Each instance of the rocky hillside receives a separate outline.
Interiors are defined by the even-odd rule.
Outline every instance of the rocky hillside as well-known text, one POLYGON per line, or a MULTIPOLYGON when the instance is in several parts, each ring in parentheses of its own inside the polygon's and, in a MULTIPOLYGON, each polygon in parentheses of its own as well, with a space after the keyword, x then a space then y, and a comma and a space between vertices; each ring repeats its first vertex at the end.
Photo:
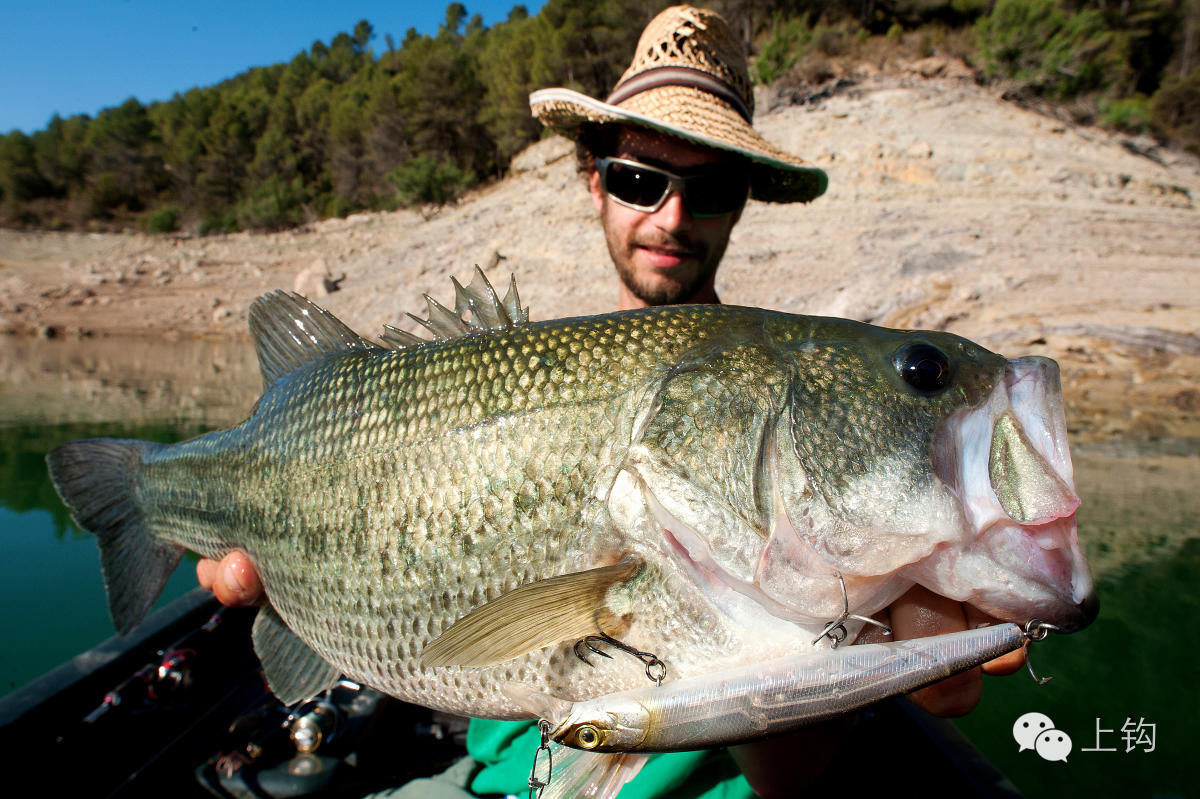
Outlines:
MULTIPOLYGON (((1073 428, 1092 436, 1200 437, 1200 167, 1193 157, 1159 149, 1151 142, 1075 126, 1004 102, 943 63, 925 62, 900 75, 862 77, 802 96, 760 96, 758 125, 767 137, 823 167, 830 175, 830 192, 807 207, 751 204, 734 234, 717 286, 725 302, 856 318, 888 326, 946 328, 1007 354, 1047 354, 1062 362, 1073 428)), ((534 318, 605 312, 615 301, 614 283, 598 224, 565 142, 551 138, 517 156, 512 176, 430 216, 407 211, 328 221, 297 232, 190 239, 131 235, 0 233, 0 329, 18 333, 244 338, 246 307, 257 294, 280 287, 304 290, 365 334, 422 308, 421 293, 449 298, 449 275, 467 279, 476 263, 499 281, 514 272, 534 318)))

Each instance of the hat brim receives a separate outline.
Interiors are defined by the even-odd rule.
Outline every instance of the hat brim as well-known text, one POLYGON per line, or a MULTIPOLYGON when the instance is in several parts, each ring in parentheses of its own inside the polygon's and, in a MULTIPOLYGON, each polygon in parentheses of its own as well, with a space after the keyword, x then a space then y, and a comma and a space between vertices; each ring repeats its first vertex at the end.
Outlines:
POLYGON ((764 139, 732 108, 708 92, 685 86, 666 86, 648 90, 626 100, 619 107, 565 88, 552 88, 533 92, 529 98, 532 115, 553 131, 572 139, 576 139, 583 124, 627 124, 652 129, 702 145, 735 153, 749 159, 751 166, 751 198, 767 202, 808 202, 826 192, 828 180, 825 172, 776 147, 764 139))

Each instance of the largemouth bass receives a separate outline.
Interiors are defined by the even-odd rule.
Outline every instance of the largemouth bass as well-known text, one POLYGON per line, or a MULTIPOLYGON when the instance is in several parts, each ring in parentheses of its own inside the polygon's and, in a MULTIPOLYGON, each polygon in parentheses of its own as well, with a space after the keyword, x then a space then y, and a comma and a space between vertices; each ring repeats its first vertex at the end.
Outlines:
POLYGON ((240 546, 253 560, 269 598, 254 624, 254 644, 272 689, 286 702, 299 701, 345 675, 398 697, 449 712, 493 718, 529 717, 502 689, 512 682, 573 702, 644 685, 643 663, 625 656, 587 665, 572 652, 573 641, 601 632, 656 656, 672 681, 812 650, 814 636, 844 610, 867 616, 889 605, 915 582, 1007 621, 1043 620, 1070 632, 1090 623, 1098 605, 1075 533, 1075 496, 1056 365, 1047 359, 1007 360, 953 334, 893 331, 851 321, 726 306, 679 306, 530 324, 513 288, 500 300, 481 273, 450 310, 430 301, 431 342, 390 329, 373 344, 300 296, 277 293, 258 299, 249 311, 266 390, 245 422, 177 445, 101 438, 64 444, 47 455, 51 477, 80 527, 97 534, 111 614, 120 633, 138 625, 186 549, 215 559, 240 546))

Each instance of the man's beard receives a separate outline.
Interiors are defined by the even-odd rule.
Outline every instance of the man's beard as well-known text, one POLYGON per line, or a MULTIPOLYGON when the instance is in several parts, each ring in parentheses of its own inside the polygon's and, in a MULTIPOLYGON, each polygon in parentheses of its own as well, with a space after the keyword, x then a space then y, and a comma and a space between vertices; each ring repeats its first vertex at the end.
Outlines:
POLYGON ((714 274, 723 254, 706 252, 694 243, 673 238, 666 238, 651 245, 680 249, 699 256, 699 263, 695 270, 679 274, 664 271, 655 273, 656 280, 643 280, 632 264, 633 251, 625 252, 620 248, 620 242, 607 241, 611 257, 621 281, 630 293, 649 306, 671 305, 691 302, 701 288, 714 274))

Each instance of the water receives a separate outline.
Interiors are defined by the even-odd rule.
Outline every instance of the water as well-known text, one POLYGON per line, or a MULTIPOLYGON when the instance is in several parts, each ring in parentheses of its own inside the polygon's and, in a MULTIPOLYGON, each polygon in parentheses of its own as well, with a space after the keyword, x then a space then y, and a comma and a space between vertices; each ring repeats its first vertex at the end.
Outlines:
MULTIPOLYGON (((1051 638, 1032 651, 1036 670, 1055 679, 1040 687, 1025 674, 986 679, 984 701, 958 725, 1021 791, 1033 799, 1074 795, 1175 797, 1200 796, 1189 775, 1192 742, 1200 738, 1200 691, 1195 680, 1200 602, 1195 583, 1200 571, 1200 462, 1195 441, 1079 446, 1074 450, 1078 489, 1085 503, 1080 512, 1081 537, 1095 573, 1101 600, 1100 618, 1082 634, 1051 638), (1018 716, 1040 711, 1071 738, 1073 747, 1065 763, 1046 761, 1034 750, 1020 751, 1011 731, 1018 716), (1149 752, 1149 725, 1153 725, 1154 751, 1149 752)), ((0 601, 8 611, 0 622, 0 694, 24 683, 111 635, 94 541, 74 528, 46 478, 42 457, 57 442, 93 435, 117 435, 171 442, 240 420, 256 397, 261 383, 250 346, 195 343, 40 342, 0 340, 0 601)), ((195 586, 194 565, 186 560, 167 587, 168 598, 195 586)))
POLYGON ((1101 607, 1097 621, 1076 636, 1052 637, 1032 650, 1033 663, 1039 674, 1054 678, 1040 687, 1025 673, 985 680, 985 703, 957 725, 1027 797, 1060 799, 1065 796, 1166 797, 1200 796, 1193 770, 1193 742, 1200 738, 1200 690, 1196 678, 1200 639, 1200 595, 1195 588, 1200 569, 1200 463, 1195 442, 1174 441, 1136 447, 1077 447, 1074 452, 1077 486, 1084 503, 1079 512, 1080 537, 1096 578, 1101 607), (1071 738, 1072 749, 1065 763, 1047 760, 1033 750, 1020 751, 1012 732, 1014 723, 1025 712, 1042 712, 1071 738))
MULTIPOLYGON (((7 609, 0 622, 0 694, 5 694, 112 635, 94 538, 75 529, 47 478, 44 454, 58 443, 91 436, 135 437, 171 443, 235 421, 249 409, 261 384, 251 348, 198 342, 44 341, 0 338, 0 606, 7 609)), ((168 583, 158 607, 195 587, 194 559, 186 559, 168 583)))
MULTIPOLYGON (((79 424, 41 426, 0 425, 0 589, 0 604, 9 609, 0 625, 5 644, 0 650, 0 694, 7 693, 113 634, 100 573, 98 553, 93 537, 75 528, 45 475, 44 454, 57 443, 98 435, 128 436, 170 442, 204 431, 193 424, 176 427, 79 424)), ((194 561, 186 558, 168 583, 157 608, 196 586, 194 561)))

